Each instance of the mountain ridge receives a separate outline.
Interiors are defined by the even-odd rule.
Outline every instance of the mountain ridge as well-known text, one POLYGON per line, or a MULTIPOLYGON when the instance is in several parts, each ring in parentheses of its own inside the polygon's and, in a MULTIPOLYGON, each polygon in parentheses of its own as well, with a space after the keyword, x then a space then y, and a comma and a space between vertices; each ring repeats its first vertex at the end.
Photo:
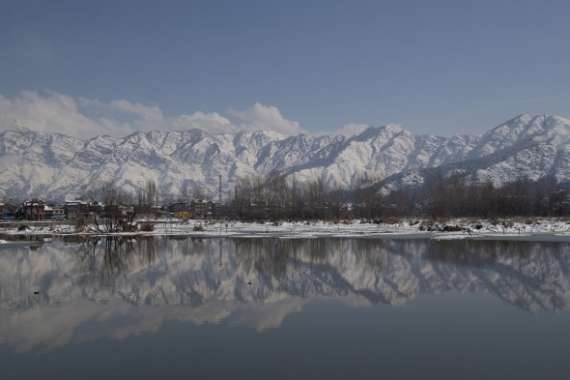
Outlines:
POLYGON ((277 174, 295 177, 300 182, 320 180, 330 188, 352 189, 373 185, 380 191, 388 192, 402 186, 422 184, 430 170, 438 168, 444 176, 460 175, 469 181, 486 181, 499 186, 523 175, 534 180, 551 174, 560 182, 570 181, 570 120, 556 115, 522 113, 480 135, 456 135, 448 137, 426 134, 415 134, 398 125, 372 126, 353 136, 304 134, 285 136, 265 131, 242 131, 230 134, 214 134, 201 130, 135 132, 120 138, 102 135, 87 139, 81 139, 58 133, 37 132, 22 127, 0 132, 0 197, 41 197, 51 199, 80 196, 86 191, 104 183, 113 182, 125 190, 134 193, 149 179, 157 181, 162 194, 175 197, 198 191, 214 196, 218 193, 219 175, 223 180, 223 191, 227 196, 240 178, 277 174))

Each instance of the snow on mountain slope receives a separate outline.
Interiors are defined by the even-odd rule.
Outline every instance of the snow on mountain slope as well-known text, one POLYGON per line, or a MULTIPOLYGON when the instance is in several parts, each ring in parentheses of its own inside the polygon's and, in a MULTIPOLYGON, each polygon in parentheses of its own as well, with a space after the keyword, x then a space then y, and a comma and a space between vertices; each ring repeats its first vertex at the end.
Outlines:
POLYGON ((321 152, 324 148, 329 147, 333 144, 343 141, 344 137, 337 137, 335 138, 327 136, 314 137, 304 134, 290 137, 286 139, 273 141, 266 145, 261 152, 257 160, 256 168, 264 172, 273 172, 271 171, 283 172, 295 166, 303 165, 318 162, 320 157, 321 152))
POLYGON ((198 187, 204 191, 213 193, 217 190, 219 174, 229 180, 228 187, 239 177, 258 174, 254 169, 259 151, 271 141, 281 137, 276 134, 261 132, 244 132, 234 135, 211 135, 199 130, 179 132, 160 132, 136 133, 120 139, 105 136, 101 136, 85 141, 78 140, 58 135, 41 134, 27 129, 0 133, 0 194, 7 196, 36 196, 59 198, 71 193, 79 195, 84 191, 107 182, 114 182, 126 190, 134 192, 148 179, 156 180, 164 194, 175 194, 198 187))
POLYGON ((535 180, 547 175, 553 175, 560 181, 566 181, 570 179, 567 175, 570 168, 568 164, 568 148, 570 133, 570 120, 557 116, 549 116, 545 115, 535 116, 523 114, 495 128, 483 136, 481 145, 475 149, 472 157, 478 158, 479 162, 474 173, 470 173, 474 180, 483 181, 491 181, 497 186, 523 176, 535 180), (486 156, 492 156, 488 161, 480 158, 486 156))
MULTIPOLYGON (((570 120, 555 115, 536 115, 522 114, 494 128, 479 138, 471 141, 469 152, 460 159, 454 159, 424 168, 415 168, 397 173, 389 178, 385 178, 376 185, 384 193, 408 184, 422 184, 426 178, 434 172, 434 167, 442 176, 460 175, 470 182, 490 182, 497 186, 523 178, 537 180, 546 176, 553 176, 558 182, 568 182, 570 178, 570 120)), ((459 146, 464 149, 465 144, 459 146)))
POLYGON ((371 127, 360 134, 342 142, 329 153, 328 157, 305 167, 291 169, 301 181, 320 179, 329 186, 340 186, 345 188, 356 187, 362 184, 370 183, 390 176, 405 170, 430 167, 463 159, 472 148, 477 138, 460 137, 448 138, 433 136, 416 136, 396 125, 389 125, 382 127, 371 127))
POLYGON ((494 128, 482 136, 463 136, 443 137, 428 135, 415 135, 397 125, 370 127, 353 137, 300 135, 285 137, 275 133, 260 131, 231 134, 210 134, 202 130, 138 132, 122 138, 103 136, 82 140, 58 134, 39 133, 24 129, 10 130, 0 133, 0 197, 23 197, 36 196, 53 199, 77 196, 106 182, 114 182, 127 191, 136 192, 148 178, 158 182, 162 194, 175 196, 198 189, 211 195, 216 195, 221 174, 225 193, 231 190, 239 178, 272 174, 294 175, 299 182, 319 180, 331 187, 354 188, 376 182, 389 189, 408 184, 422 183, 430 169, 439 168, 447 175, 458 173, 473 181, 491 181, 497 185, 517 179, 522 175, 534 179, 553 174, 560 182, 570 179, 570 120, 557 116, 523 114, 494 128))

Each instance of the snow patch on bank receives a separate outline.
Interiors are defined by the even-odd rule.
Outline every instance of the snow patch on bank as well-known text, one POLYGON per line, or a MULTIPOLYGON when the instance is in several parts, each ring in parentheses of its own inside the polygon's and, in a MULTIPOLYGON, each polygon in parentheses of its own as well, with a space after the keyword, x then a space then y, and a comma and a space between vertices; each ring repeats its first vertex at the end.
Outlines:
POLYGON ((0 233, 4 241, 11 236, 133 236, 178 236, 201 237, 268 238, 295 239, 320 238, 328 237, 333 238, 429 238, 437 240, 472 239, 491 238, 495 239, 530 238, 539 235, 556 236, 560 238, 570 238, 570 220, 549 218, 521 220, 507 219, 496 221, 457 218, 442 222, 436 222, 418 219, 402 220, 392 223, 367 223, 359 220, 336 223, 322 221, 312 222, 255 223, 196 220, 185 222, 178 220, 154 220, 154 231, 144 231, 117 233, 103 233, 91 225, 82 231, 76 231, 74 226, 54 223, 50 225, 36 226, 22 222, 23 229, 18 223, 12 223, 10 227, 0 225, 0 233))

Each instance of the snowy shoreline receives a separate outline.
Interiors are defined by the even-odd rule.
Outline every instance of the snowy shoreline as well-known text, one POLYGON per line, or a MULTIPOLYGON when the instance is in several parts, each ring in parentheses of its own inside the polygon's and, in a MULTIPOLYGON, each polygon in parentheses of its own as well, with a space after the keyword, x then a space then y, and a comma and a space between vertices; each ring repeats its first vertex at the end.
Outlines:
POLYGON ((194 220, 187 222, 163 220, 155 221, 154 231, 103 233, 90 226, 84 232, 77 232, 72 225, 61 223, 38 225, 28 224, 24 221, 6 226, 0 225, 0 244, 6 244, 13 240, 61 237, 103 237, 112 236, 135 237, 165 236, 176 237, 215 238, 269 238, 292 239, 337 238, 399 239, 415 239, 450 240, 457 239, 492 240, 570 241, 570 219, 561 219, 543 218, 523 221, 512 219, 502 219, 501 222, 485 220, 465 219, 453 219, 437 223, 419 219, 402 220, 395 223, 363 223, 359 221, 346 221, 338 224, 325 222, 305 222, 263 223, 225 222, 194 220), (27 227, 25 229, 16 227, 17 224, 27 227))

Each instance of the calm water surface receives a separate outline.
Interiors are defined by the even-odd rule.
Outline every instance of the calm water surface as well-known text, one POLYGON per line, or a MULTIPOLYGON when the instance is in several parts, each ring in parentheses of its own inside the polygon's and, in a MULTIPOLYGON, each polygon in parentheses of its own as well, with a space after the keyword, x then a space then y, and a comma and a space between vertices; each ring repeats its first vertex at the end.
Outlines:
POLYGON ((69 379, 232 378, 255 379, 284 378, 331 379, 376 378, 467 379, 568 379, 570 375, 570 244, 561 243, 477 241, 371 240, 181 239, 152 238, 116 240, 54 241, 38 246, 4 246, 0 251, 0 379, 69 379))

